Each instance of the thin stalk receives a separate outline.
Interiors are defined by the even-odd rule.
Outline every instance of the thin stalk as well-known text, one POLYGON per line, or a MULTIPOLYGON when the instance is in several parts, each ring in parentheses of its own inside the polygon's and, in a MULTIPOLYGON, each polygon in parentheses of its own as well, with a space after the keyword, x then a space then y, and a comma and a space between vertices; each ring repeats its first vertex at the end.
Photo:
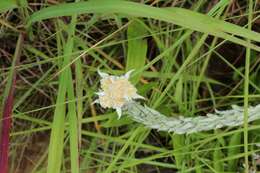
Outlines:
MULTIPOLYGON (((248 151, 248 113, 249 89, 249 79, 250 65, 250 61, 251 51, 249 47, 247 47, 246 50, 246 56, 245 73, 244 91, 244 150, 245 168, 245 172, 248 173, 249 171, 248 151)), ((248 24, 248 29, 251 30, 252 18, 253 3, 252 0, 250 0, 249 3, 249 7, 248 24)), ((250 40, 248 40, 249 45, 250 44, 250 40)))
POLYGON ((23 44, 24 36, 23 34, 20 34, 17 43, 13 61, 11 70, 9 76, 9 81, 6 86, 6 89, 5 89, 8 94, 7 95, 4 99, 2 123, 1 127, 2 127, 1 133, 1 137, 0 142, 1 140, 0 149, 0 173, 8 173, 8 157, 9 149, 10 133, 12 116, 12 112, 14 96, 16 81, 16 73, 15 66, 17 66, 19 62, 21 53, 21 49, 23 44))

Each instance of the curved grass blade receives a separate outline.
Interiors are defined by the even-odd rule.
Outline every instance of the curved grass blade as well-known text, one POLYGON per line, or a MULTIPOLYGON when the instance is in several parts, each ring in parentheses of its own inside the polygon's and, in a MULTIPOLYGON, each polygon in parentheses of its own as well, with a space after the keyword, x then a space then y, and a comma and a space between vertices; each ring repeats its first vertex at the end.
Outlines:
POLYGON ((237 36, 259 42, 260 38, 260 34, 230 23, 202 14, 185 9, 179 8, 158 8, 138 3, 131 2, 127 1, 117 0, 97 0, 93 1, 63 4, 49 7, 41 10, 33 14, 30 18, 28 22, 27 26, 30 26, 34 22, 55 17, 62 16, 66 16, 75 14, 92 13, 100 13, 104 14, 111 13, 119 13, 131 16, 151 18, 168 22, 176 24, 186 28, 205 33, 213 35, 253 49, 260 51, 260 47, 247 42, 235 36, 237 36))
POLYGON ((1 0, 0 5, 0 13, 4 12, 8 10, 10 10, 17 7, 17 4, 15 0, 1 0))
MULTIPOLYGON (((128 27, 127 33, 128 43, 127 58, 126 67, 126 71, 129 71, 133 69, 138 69, 142 68, 145 64, 147 49, 147 41, 143 38, 147 33, 146 29, 137 21, 135 19, 128 27)), ((139 74, 134 76, 131 80, 133 83, 137 83, 139 80, 141 76, 140 72, 139 74)))

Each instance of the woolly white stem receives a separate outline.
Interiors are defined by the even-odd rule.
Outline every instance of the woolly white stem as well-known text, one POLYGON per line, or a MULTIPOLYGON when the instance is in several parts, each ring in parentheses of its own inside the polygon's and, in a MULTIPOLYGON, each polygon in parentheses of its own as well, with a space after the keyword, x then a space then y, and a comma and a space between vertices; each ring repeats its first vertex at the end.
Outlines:
MULTIPOLYGON (((220 128, 225 127, 231 127, 238 126, 243 124, 243 108, 235 105, 232 106, 232 109, 223 111, 216 110, 214 114, 209 113, 205 116, 201 116, 191 117, 184 118, 183 116, 176 118, 171 117, 167 117, 153 109, 146 106, 143 106, 136 102, 129 102, 124 108, 124 109, 132 119, 138 122, 143 124, 148 127, 153 129, 157 129, 161 131, 175 132, 177 134, 188 134, 203 131, 211 130, 220 128)), ((249 110, 248 122, 251 122, 255 120, 260 119, 260 104, 254 107, 250 107, 249 110)))

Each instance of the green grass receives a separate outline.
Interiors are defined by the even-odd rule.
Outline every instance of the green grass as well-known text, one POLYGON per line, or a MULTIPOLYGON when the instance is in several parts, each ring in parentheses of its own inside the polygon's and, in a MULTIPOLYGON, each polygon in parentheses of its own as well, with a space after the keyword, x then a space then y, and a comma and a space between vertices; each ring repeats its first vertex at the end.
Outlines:
MULTIPOLYGON (((221 0, 214 3, 202 0, 194 1, 164 0, 139 2, 119 0, 90 0, 78 2, 51 3, 19 1, 16 5, 13 1, 0 2, 0 101, 4 100, 7 94, 2 88, 10 88, 9 75, 16 71, 17 81, 13 111, 13 121, 9 158, 10 172, 47 173, 63 173, 67 172, 78 173, 111 173, 115 172, 124 173, 154 172, 159 173, 179 171, 183 173, 190 172, 202 173, 221 172, 249 172, 249 169, 257 169, 253 155, 259 153, 259 148, 255 144, 259 143, 259 122, 247 123, 249 106, 258 104, 260 96, 259 59, 260 46, 259 19, 260 8, 256 1, 248 0, 237 1, 221 0), (138 89, 138 93, 147 99, 140 102, 152 107, 168 116, 184 115, 188 117, 200 115, 219 109, 224 110, 235 104, 245 106, 244 126, 234 128, 227 128, 186 135, 180 135, 148 129, 130 119, 125 114, 119 121, 115 111, 102 109, 97 103, 93 105, 99 86, 98 70, 117 75, 123 74, 131 69, 135 69, 131 80, 138 89), (26 33, 26 39, 22 46, 21 61, 17 66, 12 65, 15 46, 20 32, 26 33)), ((4 107, 1 102, 0 112, 4 107)))
POLYGON ((1 0, 0 11, 0 12, 4 12, 8 10, 10 10, 17 7, 17 3, 13 0, 6 0, 8 1, 1 0))

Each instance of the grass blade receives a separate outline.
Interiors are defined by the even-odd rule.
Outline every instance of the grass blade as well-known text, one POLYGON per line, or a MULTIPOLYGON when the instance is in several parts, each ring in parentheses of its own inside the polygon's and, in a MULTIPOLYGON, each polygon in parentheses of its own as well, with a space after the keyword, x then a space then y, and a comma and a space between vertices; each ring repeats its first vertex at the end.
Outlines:
MULTIPOLYGON (((55 107, 54 116, 52 124, 52 128, 51 133, 49 148, 48 160, 47 173, 59 173, 60 171, 62 157, 63 151, 64 130, 65 116, 65 105, 63 104, 65 101, 66 87, 67 87, 66 83, 68 80, 68 70, 64 70, 60 77, 59 82, 59 86, 57 100, 56 102, 57 106, 55 107)), ((66 63, 66 59, 68 59, 68 56, 64 61, 64 66, 66 63)))
MULTIPOLYGON (((247 173, 249 172, 249 168, 248 151, 248 127, 249 103, 249 81, 250 65, 251 49, 247 47, 246 52, 245 72, 244 91, 244 149, 245 157, 244 155, 245 163, 245 172, 247 173)), ((252 25, 252 21, 253 15, 252 17, 253 7, 253 1, 251 0, 249 0, 249 8, 248 23, 248 27, 251 31, 252 25)), ((248 38, 247 42, 250 44, 250 40, 248 38)))
MULTIPOLYGON (((228 148, 228 153, 227 157, 233 158, 231 157, 237 155, 240 153, 240 148, 242 147, 238 146, 241 144, 241 140, 242 134, 240 133, 236 133, 232 135, 229 142, 229 145, 227 145, 231 148, 228 148)), ((228 171, 233 171, 235 172, 237 168, 238 159, 235 158, 228 161, 228 171)))
MULTIPOLYGON (((127 33, 128 43, 127 61, 126 64, 126 71, 128 71, 134 69, 138 69, 142 68, 145 64, 147 49, 147 42, 142 37, 146 35, 147 34, 146 30, 138 21, 134 20, 128 27, 127 33)), ((141 76, 141 75, 142 74, 137 74, 131 79, 133 83, 137 83, 141 76)))
POLYGON ((0 127, 1 127, 0 142, 1 142, 0 149, 0 173, 8 173, 8 164, 9 144, 9 140, 11 126, 12 114, 14 95, 15 88, 16 82, 16 72, 15 67, 19 62, 20 60, 21 50, 23 43, 24 39, 24 35, 20 33, 17 43, 15 53, 12 64, 12 67, 10 71, 9 76, 8 82, 5 89, 4 101, 2 102, 4 103, 3 108, 3 117, 1 117, 2 123, 0 127))
POLYGON ((156 19, 176 24, 181 26, 187 28, 226 39, 238 44, 260 51, 260 47, 250 44, 242 39, 233 36, 233 34, 237 36, 245 38, 259 42, 260 38, 260 34, 230 23, 202 14, 188 10, 180 8, 158 8, 150 6, 132 2, 119 0, 111 0, 107 1, 101 0, 94 0, 96 1, 91 1, 75 3, 63 4, 49 7, 41 10, 37 12, 32 15, 28 22, 28 26, 32 24, 32 22, 40 21, 46 19, 61 16, 66 16, 75 14, 90 13, 119 13, 139 17, 144 17, 156 19))
POLYGON ((1 0, 0 5, 0 13, 4 12, 8 10, 10 10, 17 7, 16 1, 14 0, 1 0))
POLYGON ((223 158, 223 154, 220 148, 220 144, 218 143, 215 148, 213 154, 213 165, 214 169, 218 172, 223 172, 224 170, 224 166, 223 162, 218 161, 222 159, 220 158, 223 158))

